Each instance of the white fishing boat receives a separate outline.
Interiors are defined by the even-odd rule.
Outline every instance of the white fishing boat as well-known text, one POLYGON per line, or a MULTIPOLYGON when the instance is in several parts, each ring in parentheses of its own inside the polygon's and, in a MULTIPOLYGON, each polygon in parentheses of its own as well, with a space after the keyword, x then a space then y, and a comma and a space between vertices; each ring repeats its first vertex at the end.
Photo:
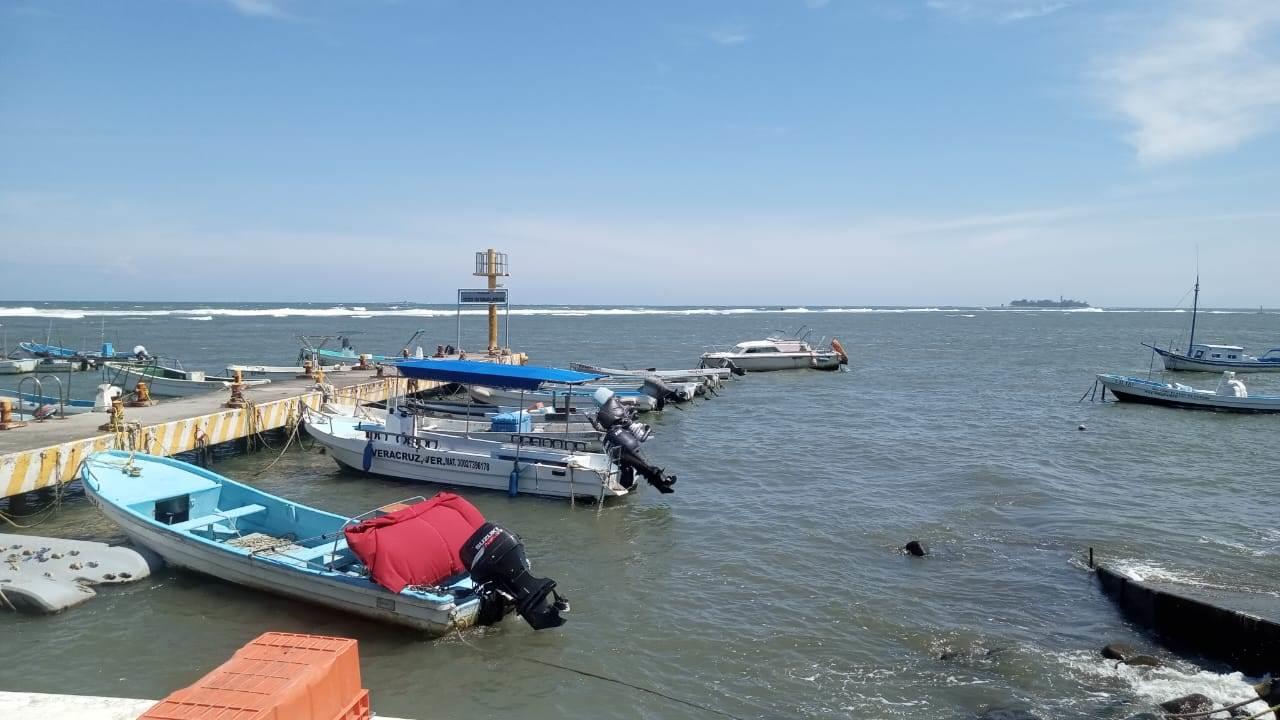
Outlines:
POLYGON ((735 368, 748 372, 756 372, 801 369, 836 370, 848 363, 848 356, 838 340, 832 339, 828 347, 816 349, 807 342, 808 332, 801 336, 798 331, 795 336, 789 338, 777 337, 742 342, 727 351, 711 351, 701 355, 701 365, 706 367, 735 368))
POLYGON ((1250 396, 1243 382, 1236 378, 1234 371, 1224 371, 1218 386, 1213 390, 1202 390, 1180 383, 1165 383, 1147 379, 1109 374, 1100 374, 1096 377, 1106 390, 1110 391, 1116 399, 1122 401, 1166 406, 1171 407, 1249 413, 1280 413, 1280 396, 1250 396))
POLYGON ((444 492, 429 500, 414 498, 350 518, 298 504, 175 459, 111 450, 87 457, 79 472, 89 499, 135 543, 160 555, 169 565, 209 575, 229 582, 438 635, 479 623, 494 622, 514 608, 537 629, 563 624, 559 612, 568 608, 554 592, 555 582, 533 577, 518 538, 485 520, 475 508, 461 498, 444 492))
MULTIPOLYGON (((414 414, 395 412, 396 400, 387 402, 392 409, 380 430, 308 417, 305 428, 339 465, 368 473, 407 480, 507 491, 511 496, 522 494, 556 497, 608 498, 627 495, 636 488, 635 475, 639 474, 662 492, 671 492, 676 479, 648 463, 638 452, 637 428, 626 409, 614 399, 602 397, 603 406, 596 416, 606 434, 607 454, 589 452, 585 444, 532 433, 511 432, 503 442, 419 429, 414 414)), ((425 360, 400 363, 400 373, 406 377, 450 383, 496 387, 536 392, 548 384, 580 385, 598 376, 557 369, 455 360, 425 360)))
MULTIPOLYGON (((467 385, 466 390, 477 403, 522 407, 530 405, 539 405, 563 409, 566 405, 581 410, 595 408, 594 393, 595 387, 579 387, 530 391, 481 385, 467 385)), ((647 412, 660 409, 663 403, 651 395, 631 387, 610 387, 619 401, 641 412, 647 412)))
MULTIPOLYGON (((127 390, 134 388, 140 380, 147 383, 151 395, 162 397, 181 397, 217 391, 226 391, 234 381, 234 377, 207 376, 203 371, 181 369, 154 364, 142 366, 129 366, 116 363, 107 363, 107 372, 114 376, 114 383, 122 386, 127 390)), ((254 386, 269 383, 270 379, 250 379, 242 381, 245 386, 254 386)))
POLYGON ((1193 308, 1188 345, 1185 352, 1171 348, 1160 348, 1154 345, 1142 343, 1159 355, 1166 370, 1175 371, 1214 372, 1232 371, 1238 373, 1280 372, 1280 348, 1274 348, 1259 356, 1247 355, 1244 347, 1236 345, 1195 343, 1196 324, 1198 313, 1198 300, 1200 282, 1197 274, 1194 290, 1193 308))
MULTIPOLYGON (((240 372, 243 379, 294 379, 307 374, 308 367, 300 366, 234 365, 225 366, 225 376, 234 378, 236 372, 240 372)), ((354 368, 346 365, 325 365, 322 370, 327 374, 350 372, 354 368)))

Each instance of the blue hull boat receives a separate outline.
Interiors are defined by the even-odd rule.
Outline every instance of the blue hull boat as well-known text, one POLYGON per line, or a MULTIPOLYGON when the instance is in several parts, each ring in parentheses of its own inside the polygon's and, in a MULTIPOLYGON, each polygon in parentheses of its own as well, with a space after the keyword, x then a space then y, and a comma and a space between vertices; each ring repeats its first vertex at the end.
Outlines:
MULTIPOLYGON (((413 530, 421 510, 458 500, 482 523, 478 511, 456 496, 444 494, 425 502, 419 497, 372 511, 364 521, 306 507, 174 459, 109 450, 86 458, 80 473, 89 498, 137 544, 155 552, 170 564, 238 584, 379 620, 403 625, 439 635, 484 621, 497 621, 511 609, 496 592, 479 559, 470 560, 469 570, 429 580, 402 571, 432 552, 420 544, 397 547, 392 535, 383 535, 376 554, 366 548, 377 546, 370 533, 413 530), (398 568, 401 574, 388 583, 386 567, 398 568)), ((465 546, 457 542, 441 556, 424 558, 446 568, 466 557, 465 546)), ((454 520, 453 535, 478 529, 507 532, 490 524, 460 524, 454 520)), ((497 584, 509 596, 520 597, 519 590, 497 584)), ((427 529, 434 539, 448 534, 427 529)))

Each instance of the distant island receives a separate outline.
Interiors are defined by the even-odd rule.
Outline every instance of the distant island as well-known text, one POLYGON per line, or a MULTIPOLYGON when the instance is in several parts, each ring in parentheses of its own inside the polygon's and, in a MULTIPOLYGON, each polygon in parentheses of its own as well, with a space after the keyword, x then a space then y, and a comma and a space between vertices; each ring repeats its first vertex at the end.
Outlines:
POLYGON ((1010 302, 1009 307, 1016 308, 1087 308, 1091 306, 1086 302, 1072 299, 1067 299, 1060 296, 1059 300, 1044 299, 1036 300, 1024 299, 1014 300, 1010 302))

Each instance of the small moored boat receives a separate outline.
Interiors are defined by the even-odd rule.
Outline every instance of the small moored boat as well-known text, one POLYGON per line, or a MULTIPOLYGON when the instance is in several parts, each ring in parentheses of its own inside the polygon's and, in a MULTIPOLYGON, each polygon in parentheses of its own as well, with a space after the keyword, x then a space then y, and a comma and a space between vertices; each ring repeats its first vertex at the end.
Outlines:
POLYGON ((1235 377, 1235 372, 1225 370, 1216 390, 1202 390, 1180 383, 1165 383, 1141 378, 1121 376, 1112 374, 1098 374, 1097 380, 1120 401, 1160 405, 1171 407, 1249 413, 1280 413, 1280 396, 1250 396, 1243 382, 1235 377))
POLYGON ((735 368, 750 372, 774 371, 792 369, 836 370, 848 363, 848 357, 839 341, 833 338, 827 348, 815 348, 807 342, 808 333, 788 338, 772 337, 767 339, 741 342, 728 351, 711 351, 701 355, 701 365, 705 367, 726 368, 735 368))
MULTIPOLYGON (((314 416, 306 417, 307 430, 339 465, 367 473, 406 480, 507 491, 511 495, 527 494, 551 497, 604 499, 626 495, 635 490, 637 473, 664 493, 672 492, 676 478, 647 462, 638 451, 649 428, 634 421, 632 414, 607 388, 599 388, 594 402, 600 404, 592 422, 604 435, 605 453, 591 452, 588 443, 558 437, 552 432, 523 432, 532 418, 519 414, 501 441, 423 429, 417 406, 389 399, 385 423, 376 427, 314 416)), ((422 380, 523 391, 527 398, 549 384, 575 386, 598 378, 594 375, 558 369, 457 360, 410 360, 399 365, 401 375, 422 380)))
MULTIPOLYGON (((115 375, 113 382, 128 390, 136 386, 139 381, 146 382, 151 395, 163 397, 180 397, 228 389, 235 380, 234 377, 207 376, 203 371, 191 371, 161 365, 131 366, 115 363, 107 363, 106 367, 115 375)), ((263 385, 271 381, 267 379, 243 380, 245 386, 263 385)))
POLYGON ((0 358, 0 374, 26 374, 35 372, 41 362, 41 358, 0 358))
POLYGON ((118 451, 92 454, 82 465, 81 474, 88 498, 135 543, 152 550, 173 566, 207 574, 226 581, 439 635, 476 624, 494 622, 514 608, 537 629, 563 624, 560 612, 568 607, 554 591, 555 582, 531 576, 520 540, 502 528, 487 522, 474 506, 454 494, 442 493, 428 500, 413 497, 352 519, 298 504, 174 459, 118 451))

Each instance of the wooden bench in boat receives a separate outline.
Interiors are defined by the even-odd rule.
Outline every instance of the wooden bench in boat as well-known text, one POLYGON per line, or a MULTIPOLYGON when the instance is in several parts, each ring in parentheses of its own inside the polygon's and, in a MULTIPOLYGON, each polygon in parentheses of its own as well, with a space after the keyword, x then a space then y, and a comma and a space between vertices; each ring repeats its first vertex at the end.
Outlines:
POLYGON ((347 539, 343 538, 334 543, 332 539, 314 547, 306 547, 287 551, 279 554, 286 557, 307 562, 319 559, 331 554, 336 555, 348 549, 347 539))
POLYGON ((169 525, 169 529, 182 532, 207 527, 218 523, 224 520, 229 520, 254 514, 267 510, 263 505, 251 504, 241 507, 216 511, 212 514, 169 525))

